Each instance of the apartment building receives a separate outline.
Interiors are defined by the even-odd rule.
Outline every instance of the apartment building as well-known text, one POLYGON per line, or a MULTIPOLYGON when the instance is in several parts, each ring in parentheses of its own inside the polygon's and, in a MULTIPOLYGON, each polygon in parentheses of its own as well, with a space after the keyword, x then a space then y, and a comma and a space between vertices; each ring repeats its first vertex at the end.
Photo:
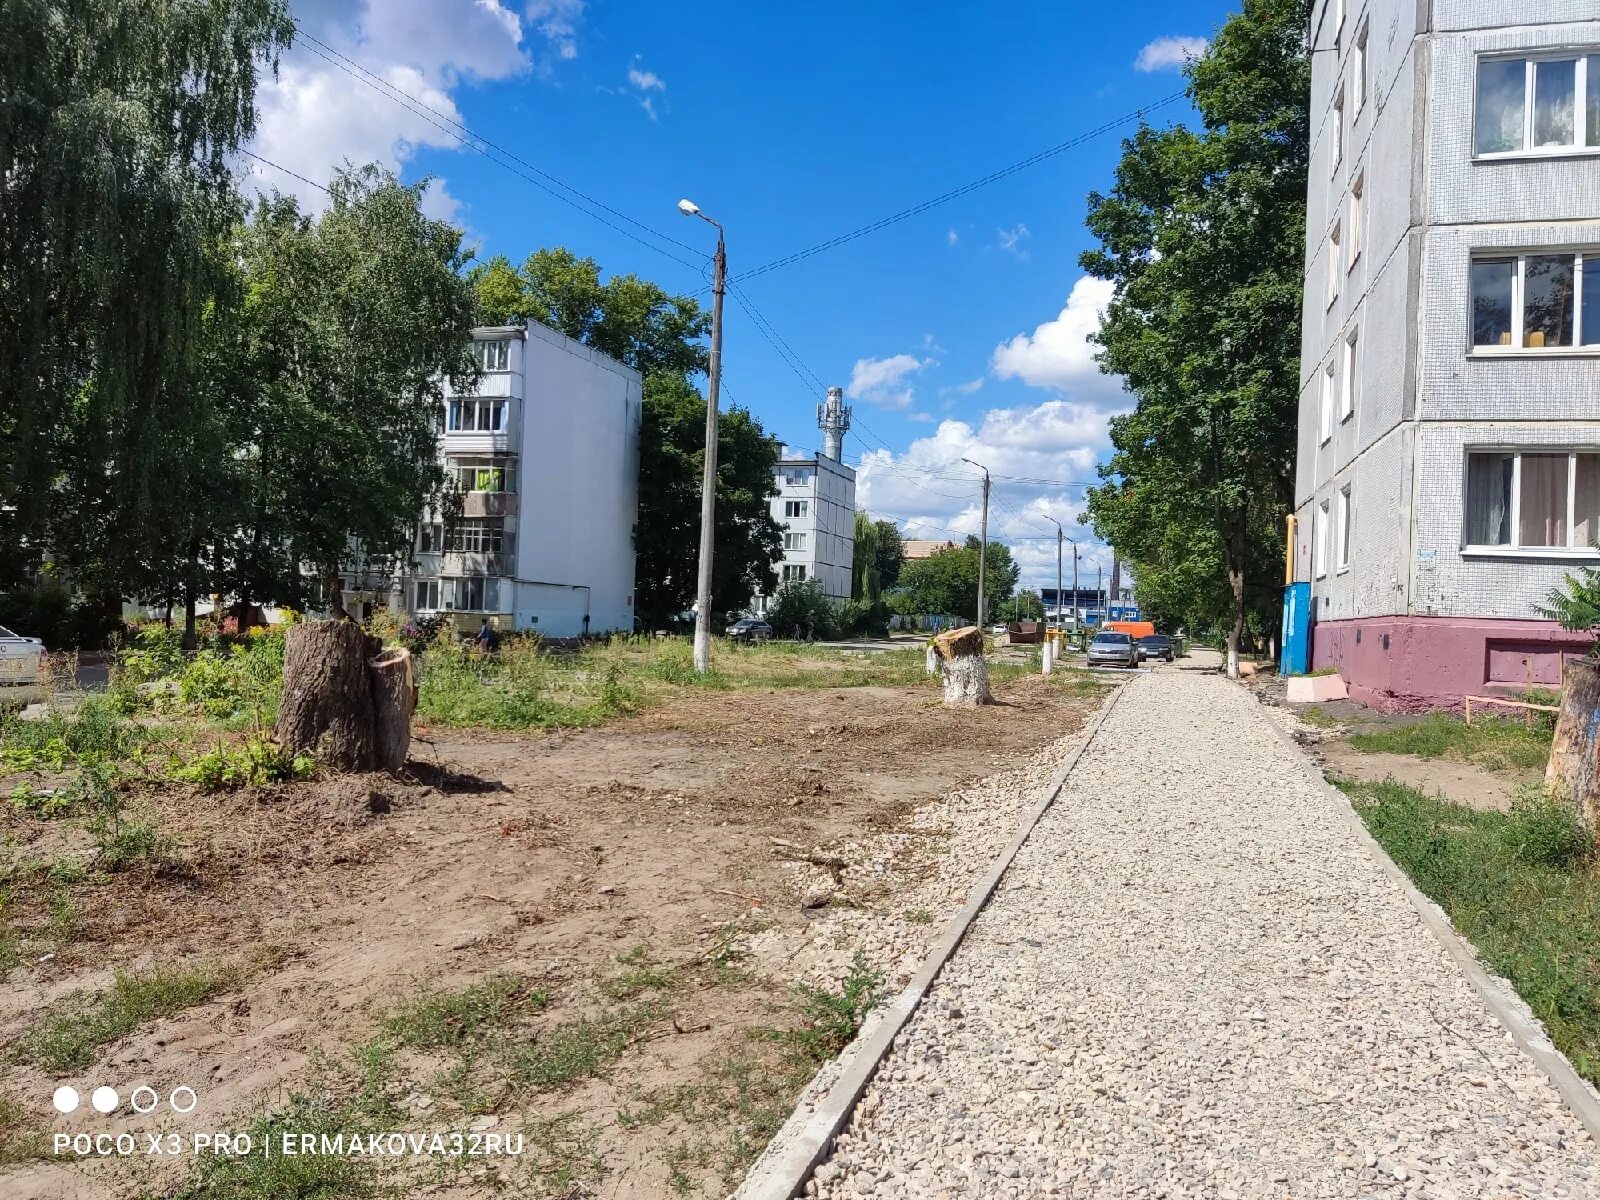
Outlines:
POLYGON ((500 629, 530 630, 561 638, 632 629, 642 382, 637 372, 549 328, 531 322, 524 326, 477 329, 472 336, 484 375, 477 393, 446 398, 438 445, 447 472, 461 495, 461 513, 448 523, 439 512, 426 514, 420 525, 413 568, 399 581, 406 609, 416 615, 452 614, 461 628, 474 631, 484 618, 500 629))
POLYGON ((1589 0, 1321 0, 1312 12, 1312 131, 1296 493, 1295 578, 1311 583, 1313 667, 1337 667, 1356 698, 1393 710, 1455 704, 1463 695, 1559 684, 1563 657, 1587 651, 1588 642, 1539 617, 1539 606, 1575 564, 1596 562, 1600 523, 1600 6, 1589 0))

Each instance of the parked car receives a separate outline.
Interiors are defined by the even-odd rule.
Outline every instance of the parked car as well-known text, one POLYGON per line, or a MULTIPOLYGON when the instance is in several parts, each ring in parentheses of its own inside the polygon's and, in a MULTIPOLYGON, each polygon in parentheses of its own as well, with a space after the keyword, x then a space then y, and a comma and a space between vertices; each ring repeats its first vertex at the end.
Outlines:
POLYGON ((1090 641, 1087 652, 1087 666, 1115 666, 1135 669, 1139 661, 1139 646, 1129 634, 1118 632, 1102 632, 1095 635, 1090 641))
POLYGON ((749 643, 771 640, 774 635, 773 629, 766 621, 755 618, 743 618, 728 628, 727 635, 732 641, 749 643))
POLYGON ((44 649, 40 639, 21 636, 0 626, 0 704, 31 701, 39 690, 42 678, 44 649))
POLYGON ((1138 641, 1139 660, 1152 659, 1161 659, 1169 663, 1173 661, 1175 656, 1174 645, 1171 638, 1166 635, 1154 634, 1141 637, 1138 641))

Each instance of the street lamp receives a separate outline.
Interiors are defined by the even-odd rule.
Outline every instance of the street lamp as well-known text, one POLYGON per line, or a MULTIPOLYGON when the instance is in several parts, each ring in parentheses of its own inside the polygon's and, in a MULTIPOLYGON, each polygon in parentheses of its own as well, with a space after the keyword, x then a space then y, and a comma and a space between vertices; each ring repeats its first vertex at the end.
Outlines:
POLYGON ((987 540, 987 521, 990 490, 990 474, 987 468, 963 456, 960 460, 983 471, 983 493, 977 604, 977 624, 981 632, 986 621, 985 604, 985 583, 987 540))
POLYGON ((693 659, 695 672, 703 674, 710 669, 710 614, 714 544, 715 490, 717 477, 718 415, 726 261, 723 226, 707 216, 689 199, 681 199, 676 206, 683 215, 701 218, 716 227, 718 236, 714 259, 712 340, 710 350, 697 592, 693 659))
MULTIPOLYGON (((1061 611, 1062 597, 1063 540, 1072 540, 1064 538, 1064 530, 1059 521, 1052 517, 1046 516, 1058 528, 1057 548, 1058 552, 1057 589, 1057 625, 1058 629, 1064 628, 1061 611)), ((1076 582, 1075 582, 1074 605, 1074 621, 1076 625, 1076 582)), ((1073 540, 1076 567, 1077 544, 1073 540)))

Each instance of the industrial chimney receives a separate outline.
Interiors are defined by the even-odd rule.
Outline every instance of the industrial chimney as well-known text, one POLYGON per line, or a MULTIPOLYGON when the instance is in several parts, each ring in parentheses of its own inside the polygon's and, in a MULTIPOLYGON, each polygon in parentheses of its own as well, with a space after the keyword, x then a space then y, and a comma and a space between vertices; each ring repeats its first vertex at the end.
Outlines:
POLYGON ((827 391, 827 403, 818 406, 818 424, 824 435, 823 455, 836 461, 842 460, 843 439, 851 424, 851 409, 843 404, 843 392, 841 387, 830 387, 827 391))

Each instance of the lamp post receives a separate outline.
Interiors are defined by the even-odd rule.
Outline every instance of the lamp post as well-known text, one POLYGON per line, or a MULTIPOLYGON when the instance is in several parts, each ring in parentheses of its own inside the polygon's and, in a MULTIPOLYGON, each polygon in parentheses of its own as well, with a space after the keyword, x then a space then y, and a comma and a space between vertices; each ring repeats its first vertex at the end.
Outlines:
POLYGON ((976 623, 981 633, 985 623, 985 581, 987 549, 987 523, 990 488, 990 474, 987 468, 965 457, 960 460, 983 471, 983 489, 980 554, 978 570, 977 611, 976 623))
POLYGON ((711 341, 706 419, 702 501, 693 661, 695 672, 703 674, 710 669, 710 613, 714 547, 715 493, 717 477, 718 415, 726 260, 723 227, 688 199, 680 199, 678 208, 685 216, 698 217, 717 227, 718 237, 714 260, 712 337, 711 341))
MULTIPOLYGON (((1059 521, 1052 517, 1045 517, 1056 525, 1058 530, 1057 550, 1057 629, 1063 628, 1061 608, 1062 604, 1063 570, 1063 550, 1064 530, 1059 521)), ((1076 542, 1073 542, 1075 555, 1076 563, 1076 542)), ((1076 605, 1076 595, 1074 595, 1074 610, 1076 605)))

